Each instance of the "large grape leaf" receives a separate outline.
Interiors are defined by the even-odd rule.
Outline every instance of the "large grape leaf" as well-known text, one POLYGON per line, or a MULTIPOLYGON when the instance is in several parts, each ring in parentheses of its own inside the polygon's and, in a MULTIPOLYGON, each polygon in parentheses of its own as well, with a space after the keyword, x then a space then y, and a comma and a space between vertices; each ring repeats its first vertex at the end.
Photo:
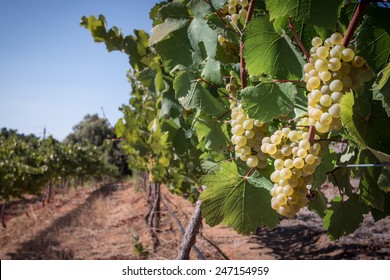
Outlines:
POLYGON ((174 31, 184 28, 188 26, 189 20, 187 19, 177 19, 167 18, 164 22, 152 28, 151 35, 149 41, 149 45, 153 45, 159 42, 165 38, 167 36, 174 31))
POLYGON ((365 58, 367 62, 373 69, 377 73, 382 70, 389 61, 390 55, 390 36, 389 32, 390 28, 390 18, 388 15, 388 9, 378 8, 369 8, 364 18, 356 37, 356 52, 365 58))
POLYGON ((204 144, 205 148, 214 150, 215 151, 223 152, 227 150, 227 147, 229 143, 227 127, 227 124, 216 119, 212 119, 207 116, 203 114, 199 114, 194 120, 193 126, 194 126, 198 140, 200 143, 204 144))
POLYGON ((292 0, 288 1, 282 0, 266 0, 266 6, 269 11, 271 20, 277 18, 290 16, 293 20, 300 20, 304 22, 322 27, 327 29, 334 30, 336 26, 339 14, 344 2, 343 0, 329 0, 325 1, 321 0, 292 0))
POLYGON ((158 53, 159 53, 163 60, 164 65, 170 70, 171 70, 178 65, 189 66, 193 63, 192 55, 190 49, 192 48, 188 39, 187 31, 183 28, 176 31, 172 32, 168 38, 156 44, 155 47, 158 53))
POLYGON ((365 92, 365 96, 359 96, 355 99, 353 94, 349 92, 342 98, 340 103, 341 109, 341 119, 344 126, 357 144, 363 149, 369 147, 385 153, 390 154, 390 130, 383 128, 390 127, 390 120, 380 101, 372 100, 372 92, 370 99, 369 92, 365 92))
POLYGON ((222 113, 226 110, 222 102, 217 98, 216 98, 205 88, 203 86, 196 76, 188 72, 181 72, 175 79, 173 85, 176 93, 176 97, 184 108, 187 110, 198 109, 198 108, 207 114, 214 115, 218 115, 222 113))
POLYGON ((301 55, 297 52, 287 36, 278 34, 273 28, 267 17, 258 17, 250 22, 244 32, 244 57, 246 61, 249 74, 257 76, 264 74, 267 74, 280 79, 299 79, 302 75, 302 66, 304 62, 301 55))
POLYGON ((379 188, 385 192, 390 193, 390 155, 377 151, 371 148, 368 148, 371 152, 381 164, 384 164, 389 165, 382 168, 381 173, 378 179, 378 184, 379 188))
POLYGON ((327 205, 328 201, 324 194, 320 191, 313 191, 314 195, 315 196, 311 199, 309 204, 308 207, 311 211, 315 211, 320 217, 324 218, 325 214, 325 210, 327 209, 327 205))
MULTIPOLYGON (((210 5, 204 1, 198 0, 191 0, 187 7, 188 13, 185 12, 183 5, 180 5, 180 12, 172 14, 175 16, 165 18, 167 11, 163 11, 165 20, 154 26, 152 30, 152 34, 150 40, 150 44, 155 46, 157 51, 161 56, 165 65, 171 70, 178 65, 182 65, 186 67, 192 64, 200 64, 207 58, 215 58, 218 44, 217 38, 218 34, 210 28, 204 17, 212 12, 210 5), (195 16, 188 16, 190 12, 195 16)), ((221 5, 221 0, 216 0, 211 2, 218 7, 221 5)), ((173 5, 170 9, 175 7, 173 5)))
POLYGON ((294 99, 297 92, 295 86, 290 83, 285 83, 281 84, 275 83, 262 83, 254 87, 248 87, 241 91, 240 95, 242 103, 246 113, 252 118, 267 122, 274 120, 272 119, 283 115, 287 115, 290 111, 294 109, 294 99))
POLYGON ((358 195, 354 194, 354 195, 349 196, 348 200, 344 201, 338 196, 334 198, 331 202, 331 207, 325 211, 324 223, 324 227, 328 232, 329 237, 333 240, 340 238, 341 236, 349 234, 355 231, 363 221, 363 214, 366 214, 368 212, 368 208, 366 204, 360 199, 358 195))
MULTIPOLYGON (((378 184, 379 178, 382 172, 381 168, 373 167, 362 167, 358 169, 358 173, 360 177, 360 194, 362 198, 368 205, 377 209, 383 212, 384 198, 385 193, 381 189, 378 184)), ((359 152, 357 163, 360 164, 372 164, 379 163, 378 159, 373 155, 371 151, 366 149, 359 152)))
POLYGON ((327 177, 327 173, 335 168, 337 158, 337 154, 332 150, 327 148, 321 158, 321 163, 316 169, 315 173, 313 174, 314 178, 313 187, 318 188, 326 181, 327 177))
POLYGON ((213 174, 203 176, 201 182, 206 186, 206 190, 201 193, 200 198, 203 201, 202 206, 202 214, 206 221, 211 227, 222 223, 231 227, 239 233, 244 234, 248 234, 255 231, 257 227, 262 226, 274 227, 280 222, 277 213, 271 208, 270 203, 271 197, 267 189, 257 187, 249 183, 245 176, 240 174, 234 162, 225 162, 221 164, 221 170, 213 174))
POLYGON ((208 81, 215 85, 218 85, 223 83, 223 79, 221 62, 213 59, 209 57, 206 61, 204 68, 201 75, 204 78, 208 81))
POLYGON ((380 100, 388 116, 390 116, 390 79, 389 81, 390 73, 390 63, 388 63, 386 67, 378 74, 378 77, 373 87, 373 96, 374 100, 380 100))

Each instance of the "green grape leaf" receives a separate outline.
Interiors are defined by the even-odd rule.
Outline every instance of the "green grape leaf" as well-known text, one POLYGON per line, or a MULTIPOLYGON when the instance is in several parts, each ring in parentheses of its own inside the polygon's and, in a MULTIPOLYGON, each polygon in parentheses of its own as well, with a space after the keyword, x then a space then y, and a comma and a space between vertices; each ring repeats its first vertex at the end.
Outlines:
POLYGON ((218 172, 219 169, 220 171, 221 163, 212 161, 210 160, 205 160, 207 161, 203 161, 201 165, 203 171, 208 174, 218 172))
POLYGON ((171 33, 180 29, 185 28, 188 26, 189 20, 187 19, 177 19, 167 18, 164 22, 152 28, 151 35, 149 41, 149 45, 153 45, 159 42, 169 35, 171 33))
POLYGON ((176 93, 176 97, 184 108, 187 110, 198 109, 198 108, 207 114, 214 115, 218 115, 222 113, 226 110, 224 106, 221 101, 214 97, 207 89, 203 87, 200 81, 192 74, 188 72, 181 72, 175 79, 173 85, 176 93))
POLYGON ((324 223, 324 227, 328 232, 329 237, 333 240, 338 239, 344 235, 350 234, 356 230, 363 221, 363 214, 366 214, 368 211, 368 207, 364 202, 360 200, 358 195, 353 194, 349 196, 348 200, 344 201, 339 196, 334 198, 331 202, 331 207, 325 211, 324 223))
POLYGON ((343 124, 353 139, 360 147, 362 149, 369 147, 385 153, 390 153, 390 130, 382 128, 390 126, 390 120, 380 101, 373 100, 366 96, 358 96, 355 101, 353 94, 349 92, 340 100, 341 114, 341 119, 343 124))
POLYGON ((378 183, 379 188, 385 192, 390 193, 390 172, 388 168, 383 168, 379 177, 378 178, 377 185, 378 183))
POLYGON ((168 18, 174 18, 178 19, 189 18, 190 16, 188 12, 188 8, 184 5, 178 1, 174 1, 174 2, 167 3, 162 6, 158 9, 158 13, 160 17, 164 20, 168 18))
POLYGON ((326 149, 323 154, 321 158, 321 163, 316 169, 315 173, 313 174, 314 178, 313 186, 314 188, 318 188, 326 181, 327 177, 327 172, 328 172, 334 169, 336 165, 337 155, 334 151, 330 149, 326 149))
POLYGON ((266 6, 269 11, 271 20, 277 18, 290 16, 293 20, 300 20, 306 23, 319 26, 331 30, 335 30, 340 10, 344 3, 344 0, 330 0, 326 1, 318 0, 292 0, 288 1, 280 0, 266 0, 266 6))
POLYGON ((228 135, 227 124, 223 122, 216 119, 212 119, 207 116, 203 114, 200 114, 194 119, 193 126, 196 132, 197 138, 198 136, 198 141, 204 143, 206 149, 210 149, 216 151, 222 152, 226 152, 229 142, 228 135))
POLYGON ((258 17, 250 22, 244 32, 244 57, 246 61, 249 75, 259 76, 263 74, 267 74, 280 79, 299 79, 302 75, 302 66, 304 62, 301 55, 296 51, 287 35, 279 35, 273 28, 267 17, 258 17))
POLYGON ((200 61, 203 61, 206 57, 213 58, 215 57, 217 49, 217 33, 208 26, 207 21, 202 18, 194 18, 191 23, 188 29, 188 38, 195 53, 199 58, 200 61))
POLYGON ((386 67, 378 74, 378 78, 373 86, 373 99, 376 100, 380 100, 388 116, 390 116, 390 79, 389 81, 390 73, 390 63, 388 63, 386 67))
POLYGON ((336 168, 336 169, 332 171, 330 176, 329 177, 330 181, 332 182, 334 186, 338 186, 339 189, 348 196, 353 194, 354 189, 352 185, 351 184, 351 179, 353 179, 353 175, 350 168, 336 168))
MULTIPOLYGON (((378 185, 379 176, 381 175, 381 168, 369 167, 362 167, 357 170, 360 177, 360 194, 361 198, 365 201, 367 205, 378 209, 382 211, 384 203, 384 193, 378 185)), ((378 163, 378 159, 368 150, 366 149, 360 151, 357 161, 358 164, 369 164, 378 163)))
POLYGON ((205 66, 201 75, 204 79, 216 85, 221 84, 223 83, 223 79, 221 63, 211 58, 208 58, 206 62, 205 66))
POLYGON ((176 31, 172 32, 168 38, 162 41, 158 42, 155 46, 157 52, 159 53, 163 60, 164 65, 170 70, 174 68, 179 65, 182 65, 186 67, 190 66, 193 62, 192 55, 190 49, 191 49, 191 45, 188 38, 187 30, 183 28, 176 31))
POLYGON ((281 84, 275 83, 262 83, 254 87, 248 87, 241 91, 240 95, 244 110, 250 117, 261 121, 268 122, 280 116, 285 116, 294 109, 294 99, 297 92, 295 86, 290 83, 285 83, 281 84))
POLYGON ((172 90, 167 91, 162 97, 161 102, 161 107, 159 116, 160 118, 165 117, 177 118, 181 114, 182 108, 178 102, 175 98, 175 92, 172 90))
MULTIPOLYGON (((221 35, 229 41, 235 43, 235 44, 239 44, 239 39, 236 33, 235 33, 229 29, 226 28, 224 22, 223 23, 218 15, 213 13, 207 17, 207 22, 210 28, 216 32, 216 33, 221 35)), ((231 22, 227 21, 225 23, 233 29, 235 28, 229 23, 231 22)))
POLYGON ((381 211, 377 209, 374 208, 370 210, 375 221, 378 221, 389 216, 390 216, 390 193, 386 193, 385 196, 385 201, 383 209, 383 211, 381 211))
POLYGON ((203 176, 201 181, 203 185, 207 186, 206 190, 201 193, 200 198, 202 201, 202 214, 206 221, 211 227, 222 223, 227 225, 241 234, 249 234, 255 231, 257 227, 263 226, 274 227, 280 222, 277 213, 271 208, 270 203, 271 197, 268 190, 257 187, 249 183, 245 176, 239 174, 237 166, 234 162, 225 162, 221 164, 221 170, 213 174, 203 176))
POLYGON ((312 191, 314 192, 314 196, 310 201, 308 207, 310 210, 315 212, 322 218, 326 217, 325 216, 325 210, 327 209, 327 205, 328 201, 324 194, 320 191, 312 191))
POLYGON ((256 170, 248 179, 248 182, 253 185, 260 188, 264 188, 268 190, 269 192, 273 187, 274 185, 272 181, 269 180, 269 178, 271 174, 274 170, 273 167, 269 166, 266 167, 268 168, 260 170, 256 170))
POLYGON ((377 8, 368 8, 367 13, 364 17, 356 36, 356 53, 364 57, 369 65, 377 73, 382 70, 389 61, 390 55, 390 36, 389 32, 390 28, 390 20, 388 14, 388 9, 377 8))

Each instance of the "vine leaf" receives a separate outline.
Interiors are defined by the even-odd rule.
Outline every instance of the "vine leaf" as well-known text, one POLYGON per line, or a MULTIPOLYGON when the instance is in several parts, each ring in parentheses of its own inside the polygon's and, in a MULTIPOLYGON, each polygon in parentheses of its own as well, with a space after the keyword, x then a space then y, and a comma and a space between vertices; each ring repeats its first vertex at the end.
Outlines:
POLYGON ((325 211, 324 223, 324 227, 328 232, 329 237, 333 240, 340 238, 341 236, 349 234, 355 231, 363 221, 363 214, 366 214, 368 212, 368 208, 366 204, 360 200, 358 195, 354 194, 349 196, 348 200, 344 201, 342 199, 340 196, 335 197, 331 202, 331 207, 325 211))
POLYGON ((189 20, 187 19, 179 19, 167 18, 164 22, 152 28, 151 35, 149 40, 149 44, 152 45, 156 44, 162 40, 167 36, 174 31, 181 29, 187 26, 188 26, 189 20))
POLYGON ((270 13, 270 19, 272 20, 277 18, 289 16, 295 20, 300 20, 307 23, 322 27, 327 29, 334 30, 336 26, 339 14, 344 2, 343 0, 330 0, 326 1, 316 0, 293 0, 289 1, 281 0, 266 0, 266 6, 270 13))
POLYGON ((187 110, 195 109, 199 109, 208 114, 213 115, 217 115, 222 113, 226 110, 221 102, 210 93, 207 89, 203 87, 200 81, 192 74, 188 72, 181 72, 175 79, 173 85, 176 93, 176 97, 179 101, 182 106, 187 110))
POLYGON ((207 60, 201 76, 210 82, 217 85, 218 84, 222 84, 223 82, 223 76, 221 70, 221 63, 211 58, 208 58, 207 60))
POLYGON ((285 116, 294 109, 294 99, 297 92, 295 86, 290 83, 285 83, 281 84, 275 83, 262 83, 254 87, 248 87, 241 91, 240 95, 244 110, 250 117, 264 122, 268 122, 279 116, 285 116))
POLYGON ((325 214, 325 210, 327 209, 327 203, 328 203, 327 199, 324 194, 320 191, 315 191, 315 195, 313 199, 310 202, 308 206, 308 207, 311 211, 315 211, 321 218, 324 218, 325 214))
POLYGON ((341 109, 341 119, 343 124, 350 134, 353 139, 360 147, 362 149, 369 147, 388 154, 390 153, 390 130, 382 128, 390 126, 390 120, 380 101, 374 100, 368 96, 362 96, 358 95, 355 101, 353 94, 349 92, 342 98, 340 103, 341 109))
MULTIPOLYGON (((378 185, 379 178, 382 173, 380 168, 369 167, 365 168, 359 168, 358 173, 360 177, 360 194, 362 199, 370 206, 383 211, 384 199, 384 193, 378 185)), ((359 164, 363 164, 378 163, 378 159, 368 150, 366 149, 359 152, 357 163, 359 164)))
POLYGON ((378 184, 379 188, 385 192, 390 193, 390 172, 388 168, 383 168, 379 177, 378 178, 378 184))
POLYGON ((388 63, 386 67, 378 74, 378 77, 373 87, 374 91, 373 92, 373 96, 374 100, 380 100, 388 116, 390 116, 390 79, 389 81, 390 73, 390 63, 388 63))
POLYGON ((267 74, 280 79, 299 79, 302 75, 302 66, 304 63, 302 56, 297 52, 286 35, 279 35, 273 28, 267 17, 258 17, 250 22, 244 32, 244 43, 245 47, 244 51, 244 55, 247 65, 248 73, 251 75, 259 76, 263 74, 267 74))
POLYGON ((210 149, 216 151, 222 152, 226 151, 229 141, 228 137, 227 124, 218 120, 209 118, 209 117, 203 114, 199 114, 194 120, 193 126, 194 126, 198 140, 200 144, 205 146, 206 149, 210 149))
POLYGON ((388 9, 376 8, 368 9, 366 14, 363 19, 363 21, 356 36, 356 52, 365 58, 367 62, 373 69, 377 73, 384 68, 390 57, 390 36, 389 32, 390 28, 390 21, 388 15, 388 9))
POLYGON ((257 187, 249 183, 245 176, 239 174, 237 166, 234 162, 225 162, 221 164, 221 169, 214 174, 207 175, 203 176, 201 182, 208 188, 200 194, 200 199, 203 201, 202 206, 202 214, 206 221, 210 226, 214 226, 223 223, 231 227, 241 234, 248 234, 255 231, 257 227, 262 226, 275 227, 279 222, 278 214, 271 208, 270 203, 271 197, 267 189, 257 187))
POLYGON ((326 181, 327 177, 327 173, 335 168, 337 158, 337 154, 332 150, 327 148, 324 152, 323 156, 321 158, 321 163, 316 169, 315 173, 313 174, 314 178, 313 186, 314 188, 318 188, 326 181))

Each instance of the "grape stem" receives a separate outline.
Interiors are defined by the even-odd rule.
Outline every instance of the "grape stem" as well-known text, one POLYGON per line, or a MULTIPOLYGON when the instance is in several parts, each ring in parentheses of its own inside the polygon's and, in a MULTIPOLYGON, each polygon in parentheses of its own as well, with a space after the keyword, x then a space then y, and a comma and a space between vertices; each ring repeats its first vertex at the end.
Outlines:
POLYGON ((348 140, 344 140, 330 139, 315 139, 314 142, 333 142, 344 143, 348 144, 349 142, 348 140))
MULTIPOLYGON (((242 89, 245 89, 247 85, 247 77, 246 62, 243 54, 244 50, 244 44, 242 36, 241 35, 240 42, 240 77, 241 81, 242 89)), ((251 19, 254 11, 255 3, 256 5, 256 0, 251 0, 253 1, 250 1, 247 14, 244 25, 244 29, 246 28, 247 24, 251 19)))
POLYGON ((213 84, 209 82, 208 81, 203 79, 204 78, 199 78, 198 81, 201 81, 212 87, 222 94, 227 98, 233 100, 237 101, 235 100, 237 99, 232 98, 232 97, 221 90, 219 88, 213 84))
POLYGON ((221 15, 215 8, 211 2, 207 0, 203 0, 209 5, 210 5, 210 6, 220 19, 222 22, 225 28, 237 35, 240 36, 240 34, 235 30, 230 27, 225 21, 221 15))
POLYGON ((280 80, 276 79, 274 80, 273 81, 273 82, 278 83, 285 83, 289 82, 294 83, 305 83, 304 81, 298 80, 280 80))
POLYGON ((231 113, 231 110, 228 110, 228 111, 224 113, 216 119, 219 121, 220 120, 230 113, 231 113))
POLYGON ((362 0, 358 5, 351 20, 344 37, 342 41, 342 45, 346 47, 349 45, 350 41, 352 38, 353 34, 357 27, 360 21, 363 16, 368 4, 369 4, 369 1, 365 0, 362 0))
POLYGON ((309 63, 310 56, 303 44, 295 30, 295 28, 292 22, 290 17, 288 15, 289 27, 299 45, 306 58, 306 59, 309 63))
POLYGON ((255 170, 256 170, 256 167, 252 167, 249 171, 245 176, 245 179, 250 177, 255 170))
POLYGON ((242 32, 233 19, 233 18, 229 15, 227 16, 226 17, 235 28, 236 28, 237 33, 237 35, 238 33, 241 38, 243 34, 242 33, 242 32))

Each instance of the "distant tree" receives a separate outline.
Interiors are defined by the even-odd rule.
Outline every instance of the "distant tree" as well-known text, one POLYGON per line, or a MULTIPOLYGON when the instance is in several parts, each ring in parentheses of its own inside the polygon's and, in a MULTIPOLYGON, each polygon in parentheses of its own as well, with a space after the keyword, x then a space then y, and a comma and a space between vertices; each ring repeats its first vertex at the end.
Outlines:
POLYGON ((102 146, 106 139, 112 139, 115 135, 113 130, 108 124, 107 120, 98 116, 98 114, 94 114, 92 115, 88 114, 84 116, 82 121, 73 127, 73 132, 66 137, 64 141, 66 143, 74 143, 85 144, 90 143, 98 147, 102 146))
POLYGON ((107 120, 98 116, 98 114, 92 114, 94 115, 86 114, 82 121, 73 127, 73 132, 68 135, 64 140, 64 143, 69 144, 82 144, 84 145, 91 144, 101 149, 106 156, 109 163, 117 166, 118 170, 121 175, 131 175, 131 171, 128 169, 127 162, 127 157, 120 147, 119 142, 112 141, 112 139, 116 138, 114 130, 109 124, 107 120))

